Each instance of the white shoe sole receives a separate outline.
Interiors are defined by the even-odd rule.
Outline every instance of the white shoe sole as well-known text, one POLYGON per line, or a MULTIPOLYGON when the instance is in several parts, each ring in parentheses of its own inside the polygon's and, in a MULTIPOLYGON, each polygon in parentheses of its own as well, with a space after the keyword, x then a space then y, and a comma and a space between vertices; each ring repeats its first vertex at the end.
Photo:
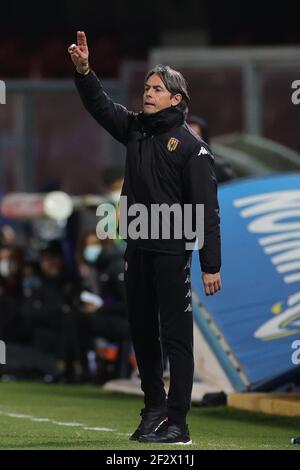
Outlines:
POLYGON ((191 445, 193 441, 191 440, 187 442, 179 442, 171 443, 167 443, 165 444, 174 445, 191 445))
POLYGON ((172 443, 158 442, 147 442, 139 441, 140 443, 145 444, 156 444, 161 445, 159 444, 170 445, 190 445, 194 442, 191 440, 187 442, 176 442, 172 443))

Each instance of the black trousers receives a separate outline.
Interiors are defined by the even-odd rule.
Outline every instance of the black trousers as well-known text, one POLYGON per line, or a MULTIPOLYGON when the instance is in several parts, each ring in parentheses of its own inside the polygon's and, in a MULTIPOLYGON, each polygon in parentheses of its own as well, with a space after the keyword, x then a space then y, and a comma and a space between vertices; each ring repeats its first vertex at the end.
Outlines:
POLYGON ((193 326, 190 269, 191 253, 187 252, 183 255, 176 255, 154 252, 127 247, 125 254, 125 266, 124 275, 126 290, 130 328, 143 390, 145 406, 157 406, 165 403, 166 397, 163 380, 163 364, 161 340, 170 365, 170 386, 167 400, 168 410, 168 415, 174 422, 183 423, 191 406, 191 397, 194 369, 193 346, 193 326))

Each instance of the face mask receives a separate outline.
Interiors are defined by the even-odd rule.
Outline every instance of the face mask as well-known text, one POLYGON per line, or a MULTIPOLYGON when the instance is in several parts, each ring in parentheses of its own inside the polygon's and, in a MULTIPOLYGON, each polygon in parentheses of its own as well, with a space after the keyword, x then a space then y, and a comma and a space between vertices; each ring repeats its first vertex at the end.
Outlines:
POLYGON ((16 272, 16 263, 12 261, 8 260, 1 260, 0 263, 0 275, 5 278, 9 278, 8 277, 16 272))
POLYGON ((95 245, 89 245, 85 247, 83 252, 83 256, 86 261, 90 263, 95 263, 102 252, 102 246, 100 245, 95 245))

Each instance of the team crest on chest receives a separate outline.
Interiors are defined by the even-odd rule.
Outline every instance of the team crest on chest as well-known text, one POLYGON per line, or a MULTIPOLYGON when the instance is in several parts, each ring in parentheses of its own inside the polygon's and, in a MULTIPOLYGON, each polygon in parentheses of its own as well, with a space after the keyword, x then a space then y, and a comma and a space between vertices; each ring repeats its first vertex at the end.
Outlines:
POLYGON ((179 140, 173 137, 172 136, 169 140, 167 145, 167 149, 171 152, 175 151, 177 148, 180 142, 179 140))

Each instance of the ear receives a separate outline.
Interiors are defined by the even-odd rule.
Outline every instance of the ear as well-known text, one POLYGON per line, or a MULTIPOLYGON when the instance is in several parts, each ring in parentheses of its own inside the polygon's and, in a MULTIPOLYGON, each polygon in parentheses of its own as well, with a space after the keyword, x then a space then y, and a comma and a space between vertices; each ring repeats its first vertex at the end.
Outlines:
POLYGON ((172 102, 172 106, 177 106, 182 100, 182 95, 179 93, 178 93, 173 96, 172 96, 171 100, 172 102))

